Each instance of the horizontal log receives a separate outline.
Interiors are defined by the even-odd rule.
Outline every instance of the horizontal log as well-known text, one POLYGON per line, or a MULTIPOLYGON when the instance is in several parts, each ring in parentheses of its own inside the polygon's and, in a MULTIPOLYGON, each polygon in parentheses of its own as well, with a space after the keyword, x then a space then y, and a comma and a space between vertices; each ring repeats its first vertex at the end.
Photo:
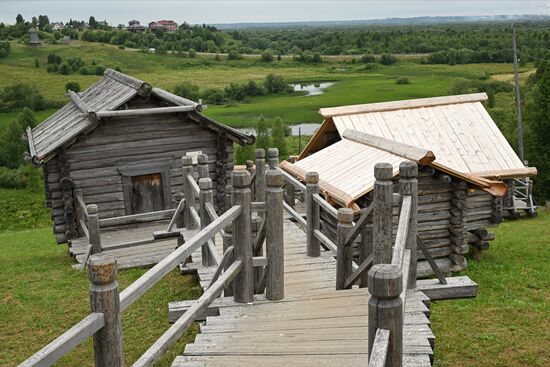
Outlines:
POLYGON ((114 226, 128 225, 142 223, 160 220, 170 219, 173 215, 176 209, 167 209, 167 210, 129 215, 119 217, 100 219, 99 224, 101 228, 113 227, 114 226))

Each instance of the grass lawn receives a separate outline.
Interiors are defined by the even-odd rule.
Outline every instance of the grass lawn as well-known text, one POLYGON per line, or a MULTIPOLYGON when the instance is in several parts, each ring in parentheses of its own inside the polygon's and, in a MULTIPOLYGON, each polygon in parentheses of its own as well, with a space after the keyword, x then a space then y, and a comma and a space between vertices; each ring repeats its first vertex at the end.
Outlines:
MULTIPOLYGON (((88 284, 86 273, 71 269, 73 262, 66 253, 66 246, 55 244, 50 227, 16 232, 4 232, 0 234, 0 323, 0 366, 15 366, 76 323, 89 313, 88 284)), ((167 303, 172 300, 197 298, 200 294, 199 288, 191 281, 190 277, 183 277, 175 270, 123 314, 123 326, 127 365, 131 365, 169 326, 167 319, 167 303)), ((56 366, 89 366, 93 364, 92 343, 90 339, 61 360, 56 366)), ((176 355, 182 351, 185 342, 192 340, 197 329, 193 326, 165 356, 159 366, 170 366, 176 355)), ((119 282, 121 291, 144 273, 145 269, 121 270, 119 277, 119 282)))
POLYGON ((469 300, 443 301, 432 303, 431 312, 432 327, 436 336, 435 366, 550 366, 550 212, 540 212, 537 219, 528 219, 502 223, 496 230, 496 240, 491 242, 491 247, 485 254, 483 261, 478 262, 470 260, 466 274, 480 285, 477 298, 469 300))

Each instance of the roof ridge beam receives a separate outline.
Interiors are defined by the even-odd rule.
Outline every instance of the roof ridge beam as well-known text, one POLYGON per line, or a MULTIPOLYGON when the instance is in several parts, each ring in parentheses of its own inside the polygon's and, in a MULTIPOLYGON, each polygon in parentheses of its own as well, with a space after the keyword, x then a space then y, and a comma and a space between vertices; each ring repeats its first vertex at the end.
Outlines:
POLYGON ((112 117, 131 116, 149 115, 171 113, 178 113, 194 111, 195 110, 193 106, 172 106, 170 107, 160 107, 154 108, 134 109, 120 110, 104 111, 98 111, 96 115, 100 118, 112 117))
POLYGON ((160 98, 179 106, 193 106, 196 112, 202 112, 202 106, 201 104, 185 98, 179 96, 157 87, 152 87, 152 94, 160 98))
POLYGON ((453 104, 469 103, 486 101, 488 98, 486 93, 477 93, 473 94, 468 94, 426 98, 385 102, 384 102, 336 107, 326 108, 320 108, 319 113, 325 118, 329 117, 356 114, 376 112, 380 112, 427 107, 432 107, 453 104))
POLYGON ((435 160, 435 156, 432 151, 401 143, 388 139, 376 136, 355 130, 346 129, 341 136, 347 139, 379 149, 416 162, 420 165, 424 166, 429 164, 435 160))
POLYGON ((91 110, 87 104, 83 101, 77 93, 69 89, 68 93, 72 101, 81 112, 87 117, 89 121, 93 122, 97 122, 98 118, 98 117, 95 111, 91 110))
POLYGON ((146 97, 151 94, 152 88, 149 84, 145 82, 109 68, 104 71, 104 76, 108 77, 115 81, 130 87, 136 90, 141 97, 146 97))

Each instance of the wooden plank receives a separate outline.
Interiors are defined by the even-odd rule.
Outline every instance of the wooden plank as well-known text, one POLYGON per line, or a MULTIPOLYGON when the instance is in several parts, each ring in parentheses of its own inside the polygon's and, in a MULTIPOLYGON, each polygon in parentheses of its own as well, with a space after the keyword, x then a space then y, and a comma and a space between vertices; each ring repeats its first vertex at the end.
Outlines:
POLYGON ((425 107, 431 107, 452 104, 469 103, 487 100, 488 96, 484 93, 476 93, 478 94, 473 94, 450 96, 415 99, 400 101, 384 102, 346 106, 342 107, 324 108, 320 109, 319 112, 325 118, 330 117, 354 114, 376 112, 389 111, 425 107))
POLYGON ((440 284, 437 279, 428 279, 418 280, 418 289, 427 295, 432 300, 438 300, 462 298, 471 298, 476 297, 478 285, 467 276, 459 276, 457 277, 450 277, 446 278, 447 284, 440 284))
POLYGON ((33 366, 40 367, 44 366, 44 367, 53 365, 55 362, 68 353, 86 339, 90 337, 105 325, 104 317, 102 313, 92 313, 68 330, 25 361, 20 364, 19 367, 29 367, 33 366))
POLYGON ((386 359, 388 351, 390 331, 386 329, 377 329, 371 353, 369 357, 369 366, 374 367, 385 367, 386 363, 386 359))

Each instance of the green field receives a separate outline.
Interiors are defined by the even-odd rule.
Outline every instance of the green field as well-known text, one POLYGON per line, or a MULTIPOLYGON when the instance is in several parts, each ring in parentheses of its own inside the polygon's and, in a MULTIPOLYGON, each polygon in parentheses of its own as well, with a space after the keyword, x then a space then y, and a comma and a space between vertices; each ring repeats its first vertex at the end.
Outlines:
MULTIPOLYGON (((512 64, 424 65, 411 61, 402 61, 392 66, 380 66, 374 71, 362 71, 363 65, 337 61, 314 64, 303 64, 291 61, 275 61, 267 64, 257 60, 221 61, 199 59, 185 59, 170 55, 162 56, 127 50, 120 50, 113 46, 76 42, 70 45, 50 45, 39 48, 30 48, 15 43, 9 57, 0 60, 0 88, 16 82, 23 81, 36 85, 49 101, 67 101, 63 95, 65 83, 71 80, 78 81, 84 89, 98 80, 100 76, 66 75, 46 72, 47 55, 54 52, 65 58, 71 56, 81 57, 88 65, 94 62, 105 67, 120 67, 122 71, 157 86, 170 90, 179 82, 189 82, 199 85, 201 89, 212 88, 223 88, 233 82, 243 83, 250 80, 261 81, 270 73, 284 76, 288 82, 334 81, 335 85, 327 90, 325 94, 317 96, 290 95, 257 97, 243 103, 234 103, 219 106, 211 105, 204 113, 230 126, 253 126, 262 113, 268 119, 279 116, 287 123, 320 122, 321 118, 316 111, 320 108, 343 105, 435 96, 449 94, 451 86, 456 79, 478 79, 487 73, 495 75, 509 74, 513 72, 512 64), (412 83, 407 85, 396 85, 395 78, 406 75, 412 83), (40 68, 33 67, 35 59, 39 60, 40 68)), ((0 127, 12 117, 0 116, 0 127)), ((522 71, 532 70, 532 66, 525 66, 522 71)), ((40 115, 41 118, 53 111, 40 115)))

